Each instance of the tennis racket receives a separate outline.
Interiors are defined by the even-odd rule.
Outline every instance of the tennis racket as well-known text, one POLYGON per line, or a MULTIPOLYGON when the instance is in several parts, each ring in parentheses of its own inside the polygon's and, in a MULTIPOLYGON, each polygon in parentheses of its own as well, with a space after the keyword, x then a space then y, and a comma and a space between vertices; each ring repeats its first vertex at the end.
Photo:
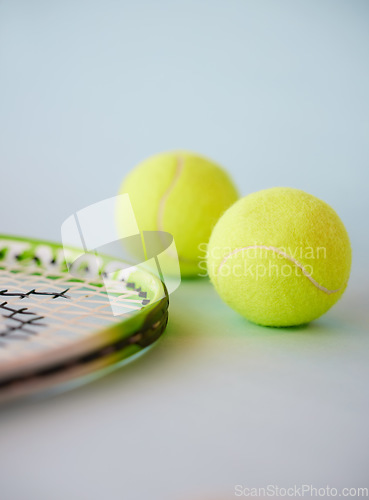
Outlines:
POLYGON ((84 266, 81 260, 81 250, 71 248, 67 250, 61 246, 53 243, 5 236, 0 236, 0 403, 17 397, 66 388, 96 378, 145 352, 164 332, 168 318, 168 295, 165 286, 157 276, 138 266, 130 267, 124 262, 103 255, 88 255, 84 266), (68 268, 75 259, 80 259, 78 276, 69 274, 68 268), (95 265, 90 266, 93 257, 95 265))

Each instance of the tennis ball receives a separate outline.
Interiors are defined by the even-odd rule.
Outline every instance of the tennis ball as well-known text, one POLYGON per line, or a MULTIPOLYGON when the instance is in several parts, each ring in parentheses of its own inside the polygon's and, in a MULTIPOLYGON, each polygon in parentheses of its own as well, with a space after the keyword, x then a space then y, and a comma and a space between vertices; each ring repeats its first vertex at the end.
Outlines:
POLYGON ((212 230, 215 224, 224 211, 238 199, 238 193, 232 181, 226 172, 218 165, 206 158, 192 153, 181 151, 176 151, 154 155, 147 159, 133 169, 124 180, 119 194, 128 193, 138 225, 141 231, 164 231, 173 234, 179 258, 182 276, 193 276, 199 273, 199 266, 201 258, 205 259, 205 248, 201 250, 201 244, 207 244, 212 230))
POLYGON ((271 188, 254 193, 241 199, 228 209, 215 226, 208 245, 208 270, 211 280, 222 299, 232 308, 253 322, 268 326, 291 326, 307 323, 322 315, 335 304, 344 292, 349 278, 351 263, 351 249, 348 235, 342 222, 334 210, 323 201, 298 189, 286 188, 271 188))

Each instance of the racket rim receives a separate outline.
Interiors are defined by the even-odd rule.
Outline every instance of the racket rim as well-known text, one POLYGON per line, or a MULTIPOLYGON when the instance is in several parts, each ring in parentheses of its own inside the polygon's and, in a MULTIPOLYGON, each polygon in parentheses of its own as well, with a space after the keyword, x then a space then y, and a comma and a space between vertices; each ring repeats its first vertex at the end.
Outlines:
MULTIPOLYGON (((129 313, 128 317, 122 318, 122 321, 111 323, 104 327, 100 326, 93 330, 93 334, 87 338, 81 338, 72 342, 73 350, 73 357, 77 357, 83 354, 120 340, 127 339, 138 330, 143 328, 147 322, 147 318, 159 314, 165 310, 168 315, 169 298, 165 285, 158 277, 146 270, 134 266, 135 278, 139 278, 139 285, 148 283, 145 277, 150 279, 150 285, 155 284, 157 292, 147 305, 142 308, 129 313)), ((59 346, 48 352, 47 356, 41 361, 39 355, 29 356, 27 366, 24 366, 25 358, 17 362, 12 360, 12 366, 0 366, 0 381, 10 374, 26 370, 31 371, 34 366, 42 366, 46 367, 54 364, 56 360, 71 359, 70 353, 71 345, 59 346)), ((29 244, 30 248, 25 251, 30 252, 38 246, 43 245, 58 250, 64 250, 63 245, 60 243, 19 236, 0 234, 0 241, 10 242, 20 242, 29 244)), ((120 259, 105 255, 97 254, 106 262, 116 261, 126 262, 120 259)), ((59 274, 64 275, 68 272, 58 269, 59 274)), ((71 249, 81 253, 81 249, 71 249)), ((82 280, 87 283, 90 280, 82 280)))

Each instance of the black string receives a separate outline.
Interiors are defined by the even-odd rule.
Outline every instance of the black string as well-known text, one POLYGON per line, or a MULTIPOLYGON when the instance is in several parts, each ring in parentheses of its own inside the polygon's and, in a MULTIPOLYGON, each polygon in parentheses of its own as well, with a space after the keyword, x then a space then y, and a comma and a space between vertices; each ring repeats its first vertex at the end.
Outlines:
POLYGON ((7 291, 9 290, 5 289, 6 290, 0 290, 0 296, 14 297, 18 297, 21 299, 27 298, 31 295, 46 296, 50 296, 52 299, 61 298, 69 299, 70 297, 66 295, 64 295, 68 292, 70 288, 66 288, 63 292, 38 292, 34 289, 26 293, 12 293, 7 291))
POLYGON ((22 308, 16 309, 9 306, 7 302, 0 303, 0 309, 11 314, 3 314, 3 318, 11 320, 15 322, 15 324, 6 326, 6 329, 0 332, 0 337, 5 337, 15 332, 21 331, 23 333, 33 334, 36 332, 26 327, 31 326, 47 326, 40 321, 44 320, 44 316, 40 316, 33 312, 28 310, 28 308, 22 308), (33 316, 30 318, 26 316, 33 316))
MULTIPOLYGON (((5 330, 0 331, 0 337, 6 337, 12 334, 20 332, 27 334, 34 335, 36 331, 28 327, 43 327, 47 325, 42 321, 46 318, 37 314, 25 307, 17 308, 11 307, 6 301, 0 304, 0 310, 4 312, 2 315, 5 319, 13 322, 13 324, 7 324, 5 330)), ((0 296, 9 297, 16 297, 23 299, 32 295, 43 296, 49 296, 52 300, 60 298, 69 299, 71 298, 65 294, 70 290, 68 288, 61 292, 38 292, 34 289, 26 293, 19 292, 13 293, 10 292, 6 289, 0 291, 0 296)))

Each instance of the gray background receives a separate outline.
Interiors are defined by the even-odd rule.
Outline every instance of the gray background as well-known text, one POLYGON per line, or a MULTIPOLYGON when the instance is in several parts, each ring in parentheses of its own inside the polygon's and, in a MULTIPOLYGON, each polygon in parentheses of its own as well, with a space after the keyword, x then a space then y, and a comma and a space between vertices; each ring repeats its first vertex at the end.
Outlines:
POLYGON ((172 297, 171 319, 166 337, 147 357, 92 385, 41 403, 2 410, 0 434, 0 499, 89 499, 227 500, 233 497, 234 485, 257 486, 309 483, 342 487, 368 486, 368 374, 368 253, 369 67, 369 2, 356 0, 270 1, 264 0, 184 1, 0 1, 0 98, 1 232, 60 240, 60 224, 74 211, 115 194, 124 175, 137 163, 153 153, 177 148, 194 150, 209 156, 228 168, 244 194, 277 184, 298 187, 324 199, 336 209, 346 225, 352 240, 354 258, 351 285, 339 305, 307 328, 294 331, 265 329, 249 324, 222 304, 208 283, 184 283, 172 297))

